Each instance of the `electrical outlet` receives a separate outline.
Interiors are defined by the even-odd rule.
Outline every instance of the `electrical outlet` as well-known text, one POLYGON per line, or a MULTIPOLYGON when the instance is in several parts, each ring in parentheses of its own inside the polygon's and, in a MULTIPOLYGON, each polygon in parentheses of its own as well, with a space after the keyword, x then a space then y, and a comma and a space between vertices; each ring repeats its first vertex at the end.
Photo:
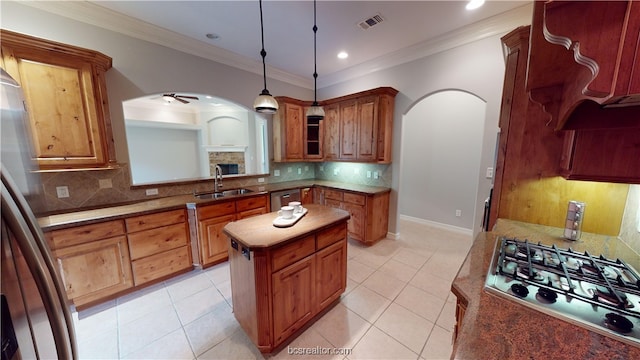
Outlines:
POLYGON ((455 211, 455 216, 457 217, 461 217, 462 211, 458 209, 455 211))
POLYGON ((354 168, 354 174, 356 174, 356 175, 360 173, 360 169, 358 168, 354 168))
POLYGON ((379 177, 379 173, 378 171, 374 171, 373 176, 374 174, 374 179, 378 179, 379 177))
POLYGON ((287 170, 288 173, 292 173, 293 170, 292 167, 288 167, 287 170))
POLYGON ((366 177, 369 178, 371 178, 372 175, 371 171, 367 171, 366 173, 366 177))
POLYGON ((60 198, 67 198, 70 196, 68 188, 68 186, 57 186, 56 189, 57 197, 60 198))
POLYGON ((280 170, 276 169, 275 171, 274 169, 274 176, 276 177, 280 176, 280 170))
POLYGON ((158 189, 156 188, 152 188, 150 189, 146 189, 145 193, 146 193, 147 196, 158 195, 158 189))
POLYGON ((334 168, 333 173, 334 175, 338 175, 340 171, 339 168, 334 168))
POLYGON ((299 168, 297 170, 298 175, 302 174, 302 170, 303 169, 299 168))
POLYGON ((305 166, 304 171, 307 172, 309 171, 309 166, 305 166))
POLYGON ((494 172, 494 168, 492 167, 488 167, 486 171, 486 178, 489 179, 493 178, 494 172))
POLYGON ((261 177, 262 178, 258 178, 258 183, 264 183, 265 181, 265 179, 261 177))
POLYGON ((110 180, 109 178, 106 179, 99 179, 99 187, 100 189, 111 188, 113 187, 111 178, 110 180))

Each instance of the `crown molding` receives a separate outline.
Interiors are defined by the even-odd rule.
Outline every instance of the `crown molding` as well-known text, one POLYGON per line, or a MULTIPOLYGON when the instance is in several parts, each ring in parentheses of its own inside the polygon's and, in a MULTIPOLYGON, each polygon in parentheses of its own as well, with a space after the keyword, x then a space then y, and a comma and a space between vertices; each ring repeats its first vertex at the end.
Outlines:
MULTIPOLYGON (((96 26, 207 59, 256 74, 262 75, 262 63, 215 46, 159 27, 99 6, 86 1, 27 1, 21 3, 44 11, 96 26)), ((318 79, 318 88, 327 87, 438 53, 489 37, 504 34, 519 26, 530 24, 533 11, 533 2, 469 25, 421 43, 351 67, 334 73, 324 75, 318 79)), ((267 66, 270 78, 308 89, 314 89, 313 80, 292 74, 274 67, 267 66)))

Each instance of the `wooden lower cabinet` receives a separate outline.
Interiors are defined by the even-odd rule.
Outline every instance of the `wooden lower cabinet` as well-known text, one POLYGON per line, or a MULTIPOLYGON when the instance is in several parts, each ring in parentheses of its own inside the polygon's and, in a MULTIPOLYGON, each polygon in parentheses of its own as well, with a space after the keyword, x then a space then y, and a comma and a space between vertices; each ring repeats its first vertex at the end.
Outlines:
POLYGON ((187 271, 193 268, 186 209, 174 210, 132 217, 125 220, 127 228, 134 281, 136 286, 148 283, 152 281, 161 279, 182 271, 187 271))
POLYGON ((236 219, 235 213, 202 220, 199 221, 200 247, 200 255, 203 266, 215 264, 228 259, 228 246, 227 237, 222 232, 222 230, 226 224, 236 219))
POLYGON ((127 239, 123 220, 116 220, 94 224, 79 226, 45 233, 49 242, 58 265, 68 298, 77 306, 80 306, 96 302, 133 287, 133 280, 127 239))
POLYGON ((235 201, 232 200, 208 205, 197 206, 196 211, 198 234, 198 239, 200 262, 203 267, 208 267, 219 263, 228 260, 228 240, 226 235, 222 231, 225 225, 233 221, 249 217, 267 213, 268 211, 268 195, 259 195, 242 199, 235 201))
POLYGON ((457 291, 452 288, 452 292, 456 297, 456 303, 455 318, 456 322, 455 324, 453 338, 454 342, 455 342, 460 332, 460 330, 468 304, 466 298, 457 291))
POLYGON ((321 204, 332 207, 343 209, 349 212, 351 217, 348 223, 348 233, 350 238, 357 240, 366 244, 372 244, 386 237, 388 229, 389 203, 389 192, 375 194, 357 193, 347 191, 325 188, 321 188, 321 204))

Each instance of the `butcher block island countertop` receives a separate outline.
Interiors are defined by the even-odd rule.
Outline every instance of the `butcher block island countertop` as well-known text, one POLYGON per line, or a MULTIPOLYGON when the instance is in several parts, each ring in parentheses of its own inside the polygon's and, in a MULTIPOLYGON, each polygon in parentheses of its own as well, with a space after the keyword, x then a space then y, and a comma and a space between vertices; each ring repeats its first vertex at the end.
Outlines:
POLYGON ((230 237, 229 256, 234 315, 248 336, 262 353, 270 353, 285 345, 338 302, 346 287, 347 241, 347 222, 350 214, 343 210, 313 204, 305 205, 308 212, 291 227, 280 228, 272 225, 278 214, 274 212, 229 223, 223 230, 230 237))
POLYGON ((483 290, 489 265, 496 247, 496 240, 498 236, 516 237, 522 240, 552 244, 565 248, 570 247, 577 251, 588 251, 594 254, 612 258, 634 257, 627 246, 615 237, 583 233, 580 241, 572 242, 562 239, 560 229, 508 220, 499 219, 493 231, 480 233, 474 242, 467 257, 452 284, 452 291, 458 299, 458 316, 461 306, 463 316, 458 328, 452 359, 626 359, 640 359, 640 347, 632 346, 570 323, 528 308, 512 300, 508 300, 488 293, 483 290))

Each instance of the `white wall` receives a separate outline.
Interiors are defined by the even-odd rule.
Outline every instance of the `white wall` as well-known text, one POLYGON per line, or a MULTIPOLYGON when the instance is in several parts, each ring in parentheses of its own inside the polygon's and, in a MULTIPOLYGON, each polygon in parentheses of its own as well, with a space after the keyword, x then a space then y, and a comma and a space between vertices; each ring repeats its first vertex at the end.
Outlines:
POLYGON ((425 97, 409 110, 403 120, 399 181, 401 190, 398 201, 400 215, 454 227, 471 231, 473 227, 477 187, 476 178, 479 171, 482 147, 482 136, 485 120, 485 102, 472 94, 455 90, 446 90, 425 97), (462 215, 452 217, 458 209, 462 215))
POLYGON ((201 144, 199 131, 170 128, 127 126, 128 139, 131 150, 131 175, 135 184, 156 183, 160 180, 165 181, 199 178, 209 176, 200 172, 200 167, 202 152, 200 148, 201 144))

